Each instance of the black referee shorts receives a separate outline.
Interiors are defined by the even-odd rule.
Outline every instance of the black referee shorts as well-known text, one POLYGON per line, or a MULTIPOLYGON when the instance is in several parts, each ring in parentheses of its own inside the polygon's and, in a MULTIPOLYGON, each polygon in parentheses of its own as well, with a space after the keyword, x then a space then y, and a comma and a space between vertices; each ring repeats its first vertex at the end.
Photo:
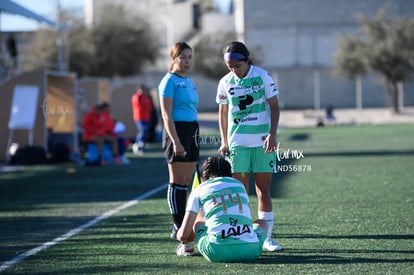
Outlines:
POLYGON ((197 121, 191 122, 176 121, 175 124, 176 131, 181 143, 184 147, 186 152, 186 156, 175 156, 173 149, 173 144, 165 129, 165 127, 163 131, 162 146, 166 158, 168 163, 179 162, 199 162, 199 147, 198 143, 199 137, 199 126, 197 121))

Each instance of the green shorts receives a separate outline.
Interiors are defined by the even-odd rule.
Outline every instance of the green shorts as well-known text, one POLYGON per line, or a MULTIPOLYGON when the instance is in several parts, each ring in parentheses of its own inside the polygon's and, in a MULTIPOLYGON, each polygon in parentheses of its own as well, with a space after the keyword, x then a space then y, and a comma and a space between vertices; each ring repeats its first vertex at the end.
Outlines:
POLYGON ((232 165, 232 173, 276 173, 276 152, 265 153, 265 149, 261 147, 252 147, 236 146, 229 149, 229 155, 227 159, 232 165))
POLYGON ((209 237, 207 233, 207 228, 204 224, 200 224, 196 229, 196 243, 197 243, 199 252, 210 262, 235 262, 252 261, 257 259, 261 254, 263 249, 263 245, 266 235, 263 229, 259 227, 255 227, 254 230, 258 237, 259 242, 254 243, 234 244, 219 244, 210 242, 209 237))

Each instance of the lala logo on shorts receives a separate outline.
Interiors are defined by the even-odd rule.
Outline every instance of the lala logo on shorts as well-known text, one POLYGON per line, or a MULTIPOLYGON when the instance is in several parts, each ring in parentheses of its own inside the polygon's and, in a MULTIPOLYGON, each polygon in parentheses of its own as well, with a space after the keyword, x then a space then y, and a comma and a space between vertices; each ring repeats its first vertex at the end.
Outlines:
POLYGON ((224 239, 228 238, 229 237, 236 237, 242 235, 246 233, 251 233, 250 227, 246 224, 241 226, 242 225, 237 225, 238 220, 236 219, 230 218, 230 225, 231 225, 227 230, 223 229, 221 233, 221 238, 224 239))

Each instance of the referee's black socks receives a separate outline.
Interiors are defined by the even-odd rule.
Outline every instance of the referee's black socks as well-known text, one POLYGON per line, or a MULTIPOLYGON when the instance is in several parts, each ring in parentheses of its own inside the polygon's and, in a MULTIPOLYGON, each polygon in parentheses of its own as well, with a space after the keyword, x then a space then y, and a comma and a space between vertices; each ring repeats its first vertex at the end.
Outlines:
POLYGON ((172 215, 175 229, 178 230, 182 223, 185 213, 188 187, 186 186, 181 185, 173 183, 170 183, 168 187, 167 197, 170 210, 170 212, 172 215))

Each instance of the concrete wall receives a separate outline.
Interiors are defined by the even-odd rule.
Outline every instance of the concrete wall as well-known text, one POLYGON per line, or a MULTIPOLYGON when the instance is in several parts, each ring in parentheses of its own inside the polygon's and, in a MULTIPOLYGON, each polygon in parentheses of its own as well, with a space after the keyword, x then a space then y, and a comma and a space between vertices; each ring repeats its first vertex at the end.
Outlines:
MULTIPOLYGON (((271 0, 234 0, 235 6, 236 30, 240 40, 244 41, 250 50, 255 64, 259 65, 277 76, 278 83, 284 107, 290 109, 315 107, 313 95, 314 79, 314 71, 319 70, 321 74, 320 83, 320 107, 330 104, 342 108, 352 108, 356 106, 355 97, 355 85, 353 81, 335 76, 330 72, 338 44, 338 38, 340 34, 356 34, 359 27, 357 15, 375 16, 380 8, 387 6, 387 15, 395 18, 399 16, 414 17, 414 1, 406 0, 389 1, 385 0, 366 0, 356 1, 334 0, 301 0, 293 1, 271 0)), ((362 78, 362 95, 363 107, 381 107, 390 105, 390 100, 379 75, 372 74, 362 78)), ((414 101, 413 77, 404 83, 404 105, 413 106, 414 101)))
POLYGON ((357 15, 362 14, 373 17, 381 7, 388 7, 388 15, 392 17, 405 16, 410 17, 414 16, 414 1, 406 0, 396 0, 392 1, 382 0, 349 1, 339 0, 301 0, 293 1, 271 0, 235 0, 236 14, 243 14, 243 26, 238 25, 238 31, 251 49, 256 49, 259 53, 259 58, 263 66, 269 69, 284 67, 301 66, 330 66, 337 44, 338 34, 343 33, 355 32, 358 28, 357 15))
POLYGON ((235 26, 235 21, 233 16, 231 15, 215 12, 204 13, 201 19, 202 33, 205 34, 215 34, 218 32, 224 33, 229 32, 234 32, 235 26))
MULTIPOLYGON (((283 69, 272 72, 272 76, 277 82, 280 93, 279 99, 285 109, 313 109, 317 107, 324 108, 331 105, 337 108, 357 108, 355 81, 334 76, 329 69, 322 69, 318 70, 310 68, 299 68, 295 69, 283 69), (315 81, 319 81, 319 105, 315 100, 315 81), (319 72, 319 76, 315 72, 319 72)), ((362 78, 362 107, 379 107, 390 106, 391 102, 387 92, 378 75, 371 74, 362 78)), ((407 82, 405 94, 405 104, 414 105, 414 99, 411 95, 410 88, 412 91, 412 83, 407 82)))

